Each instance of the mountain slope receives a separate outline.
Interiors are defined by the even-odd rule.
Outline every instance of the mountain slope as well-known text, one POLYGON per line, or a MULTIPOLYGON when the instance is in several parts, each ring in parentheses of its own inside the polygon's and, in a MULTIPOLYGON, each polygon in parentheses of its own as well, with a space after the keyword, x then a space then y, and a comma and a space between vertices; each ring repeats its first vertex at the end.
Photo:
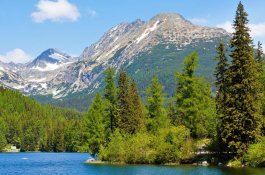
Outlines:
POLYGON ((29 64, 28 63, 27 68, 36 69, 40 70, 41 71, 49 71, 54 70, 61 66, 61 64, 69 62, 72 58, 68 55, 61 52, 57 49, 54 49, 52 48, 45 51, 29 64))
POLYGON ((200 67, 197 73, 205 77, 212 82, 213 74, 215 51, 215 47, 221 39, 226 42, 231 36, 222 29, 194 25, 190 22, 184 19, 181 15, 173 13, 162 13, 145 22, 138 19, 131 23, 122 23, 112 28, 108 31, 94 44, 86 48, 77 60, 65 54, 62 53, 56 49, 49 49, 44 52, 29 64, 21 66, 15 66, 11 71, 20 77, 18 85, 14 84, 9 84, 4 80, 0 83, 8 85, 10 87, 22 87, 18 89, 26 94, 31 95, 41 101, 69 107, 75 107, 81 110, 85 110, 90 100, 96 91, 101 90, 103 86, 104 70, 110 66, 115 68, 119 71, 122 68, 126 69, 137 82, 143 95, 144 90, 151 80, 153 76, 157 74, 166 88, 165 90, 169 95, 173 94, 175 87, 175 72, 180 71, 182 67, 181 63, 184 57, 193 51, 197 51, 200 56, 200 67))

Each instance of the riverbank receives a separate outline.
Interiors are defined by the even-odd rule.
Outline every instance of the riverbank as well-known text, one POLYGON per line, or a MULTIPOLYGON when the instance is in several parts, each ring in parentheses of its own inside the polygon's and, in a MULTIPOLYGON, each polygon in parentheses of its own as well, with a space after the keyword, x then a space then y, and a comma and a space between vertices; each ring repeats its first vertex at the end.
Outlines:
POLYGON ((244 174, 259 175, 265 175, 265 169, 254 168, 230 168, 214 166, 203 167, 191 165, 161 166, 163 165, 127 165, 99 164, 86 164, 82 163, 88 158, 88 153, 14 153, 10 154, 0 153, 0 170, 1 174, 10 175, 16 174, 23 175, 34 175, 39 174, 43 175, 60 174, 64 174, 79 175, 83 174, 104 175, 130 175, 134 174, 141 175, 184 175, 201 175, 199 174, 208 175, 216 174, 221 175, 240 175, 244 174))
POLYGON ((206 166, 225 167, 235 168, 244 167, 252 167, 246 164, 242 164, 240 161, 236 160, 226 157, 225 158, 219 157, 217 156, 221 156, 216 154, 207 154, 203 155, 201 154, 196 157, 188 161, 187 160, 184 162, 175 162, 158 164, 150 163, 136 163, 116 162, 106 161, 96 160, 91 157, 83 163, 88 164, 95 164, 114 165, 152 165, 171 166, 180 166, 184 165, 193 166, 206 166))

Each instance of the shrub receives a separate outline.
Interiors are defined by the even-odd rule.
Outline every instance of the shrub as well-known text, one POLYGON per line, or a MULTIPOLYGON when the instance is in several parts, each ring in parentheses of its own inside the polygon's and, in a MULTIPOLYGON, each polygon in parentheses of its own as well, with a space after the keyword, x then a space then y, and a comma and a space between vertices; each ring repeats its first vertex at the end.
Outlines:
POLYGON ((250 145, 246 155, 245 154, 245 158, 250 165, 255 167, 259 166, 260 168, 261 166, 264 167, 265 165, 265 137, 263 137, 260 142, 250 145))
POLYGON ((188 159, 192 157, 194 153, 194 147, 193 141, 189 138, 190 132, 186 127, 182 126, 172 127, 168 128, 160 129, 156 135, 149 133, 138 133, 134 135, 123 134, 116 130, 110 138, 110 141, 106 147, 100 147, 100 153, 99 158, 104 161, 107 161, 119 163, 130 163, 134 164, 141 163, 155 163, 159 164, 170 163, 177 163, 183 160, 188 159))

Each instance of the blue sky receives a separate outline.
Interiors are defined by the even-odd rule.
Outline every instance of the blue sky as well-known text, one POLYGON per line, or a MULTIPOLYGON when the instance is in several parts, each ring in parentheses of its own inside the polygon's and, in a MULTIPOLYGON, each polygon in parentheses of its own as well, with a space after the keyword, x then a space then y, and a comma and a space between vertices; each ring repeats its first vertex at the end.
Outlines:
MULTIPOLYGON (((131 22, 139 18, 143 20, 148 20, 157 14, 163 12, 175 12, 181 14, 186 18, 197 24, 208 26, 216 26, 224 28, 231 32, 230 25, 234 18, 238 0, 148 0, 54 0, 17 0, 1 0, 0 3, 0 60, 3 61, 25 62, 36 57, 40 53, 48 48, 57 48, 72 55, 76 56, 80 55, 84 48, 97 41, 109 28, 122 22, 131 22)), ((259 40, 265 43, 265 0, 242 0, 249 15, 250 25, 255 42, 259 40)))

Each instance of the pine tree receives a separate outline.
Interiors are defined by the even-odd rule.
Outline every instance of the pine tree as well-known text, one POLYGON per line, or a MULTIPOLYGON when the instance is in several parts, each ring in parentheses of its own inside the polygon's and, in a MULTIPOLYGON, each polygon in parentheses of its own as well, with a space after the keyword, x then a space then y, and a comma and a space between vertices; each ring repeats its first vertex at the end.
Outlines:
POLYGON ((221 134, 222 140, 227 148, 228 146, 230 152, 234 152, 240 157, 246 150, 249 144, 252 143, 259 134, 260 122, 260 108, 259 101, 258 97, 260 84, 257 77, 256 64, 253 54, 252 40, 249 33, 249 29, 247 26, 248 22, 247 15, 241 2, 240 2, 237 9, 233 27, 234 27, 235 31, 233 34, 231 41, 231 47, 232 51, 231 55, 232 61, 231 65, 227 71, 227 78, 228 82, 225 105, 226 109, 225 114, 222 118, 221 123, 221 134))
POLYGON ((264 65, 264 58, 262 46, 262 44, 259 40, 258 45, 258 46, 255 59, 256 59, 257 63, 260 63, 260 65, 264 65))
POLYGON ((213 99, 211 95, 211 89, 209 84, 205 80, 194 75, 196 68, 198 65, 197 60, 198 62, 198 56, 195 52, 187 56, 184 60, 184 67, 182 73, 177 73, 178 83, 177 81, 176 104, 176 119, 175 124, 177 125, 182 124, 191 130, 192 136, 198 138, 210 136, 215 134, 216 126, 215 128, 216 123, 215 119, 215 104, 213 99))
POLYGON ((133 107, 133 113, 132 115, 134 119, 134 122, 136 126, 136 131, 143 131, 145 130, 146 120, 145 109, 143 104, 141 100, 141 99, 137 86, 136 82, 133 80, 131 81, 130 94, 131 98, 133 107))
POLYGON ((119 92, 118 90, 117 107, 117 127, 123 132, 131 134, 134 134, 144 129, 145 119, 144 111, 143 106, 141 103, 141 100, 135 82, 131 82, 131 80, 125 71, 123 70, 120 74, 118 82, 118 86, 119 92))
POLYGON ((94 155, 99 152, 100 146, 102 146, 105 142, 105 137, 106 133, 105 132, 106 124, 104 121, 107 115, 106 112, 105 104, 104 100, 99 93, 97 93, 94 99, 84 120, 85 136, 88 147, 90 152, 94 155))
MULTIPOLYGON (((226 90, 228 87, 227 79, 226 75, 228 67, 228 61, 226 55, 225 46, 223 42, 221 42, 217 48, 216 50, 217 52, 216 61, 217 59, 217 65, 215 70, 216 84, 216 99, 215 97, 216 104, 217 116, 220 121, 222 121, 223 116, 225 116, 226 107, 225 106, 226 90)), ((218 133, 217 131, 218 137, 218 142, 222 143, 222 137, 221 139, 220 131, 222 127, 218 121, 219 126, 218 127, 218 133)), ((225 151, 225 147, 222 147, 222 144, 220 144, 219 147, 223 151, 225 151)))
POLYGON ((133 118, 132 113, 133 115, 133 103, 131 98, 131 94, 130 79, 125 71, 124 70, 120 73, 118 81, 118 89, 117 108, 117 126, 121 131, 132 134, 136 132, 136 126, 134 125, 133 118))
MULTIPOLYGON (((0 118, 0 152, 2 152, 4 148, 5 147, 7 142, 6 139, 5 135, 6 133, 6 127, 4 121, 3 122, 2 118, 0 118)), ((0 90, 1 92, 1 88, 0 90)))
POLYGON ((257 64, 258 77, 261 84, 260 94, 259 95, 261 98, 261 102, 262 118, 262 130, 261 130, 263 135, 265 135, 265 65, 264 56, 262 48, 262 46, 261 42, 258 42, 258 47, 257 49, 255 58, 258 65, 257 64))
POLYGON ((160 128, 164 128, 168 127, 170 122, 167 116, 166 110, 164 106, 165 96, 165 94, 163 94, 163 87, 160 83, 158 79, 158 76, 155 76, 152 81, 152 82, 148 87, 146 90, 147 98, 147 102, 148 102, 147 106, 149 115, 149 122, 148 129, 153 132, 158 132, 156 131, 160 128))
POLYGON ((223 114, 225 106, 224 107, 225 95, 225 91, 227 87, 227 83, 226 72, 228 68, 228 62, 225 51, 225 46, 223 42, 221 42, 217 48, 217 55, 216 60, 218 61, 215 72, 216 80, 216 92, 217 90, 216 96, 216 100, 217 112, 219 116, 223 114))
POLYGON ((114 131, 116 124, 116 117, 115 117, 117 101, 117 88, 116 88, 114 79, 115 77, 115 69, 109 67, 106 71, 105 85, 104 94, 105 99, 108 101, 107 112, 108 110, 108 117, 107 117, 109 121, 109 125, 111 132, 115 132, 114 131))

